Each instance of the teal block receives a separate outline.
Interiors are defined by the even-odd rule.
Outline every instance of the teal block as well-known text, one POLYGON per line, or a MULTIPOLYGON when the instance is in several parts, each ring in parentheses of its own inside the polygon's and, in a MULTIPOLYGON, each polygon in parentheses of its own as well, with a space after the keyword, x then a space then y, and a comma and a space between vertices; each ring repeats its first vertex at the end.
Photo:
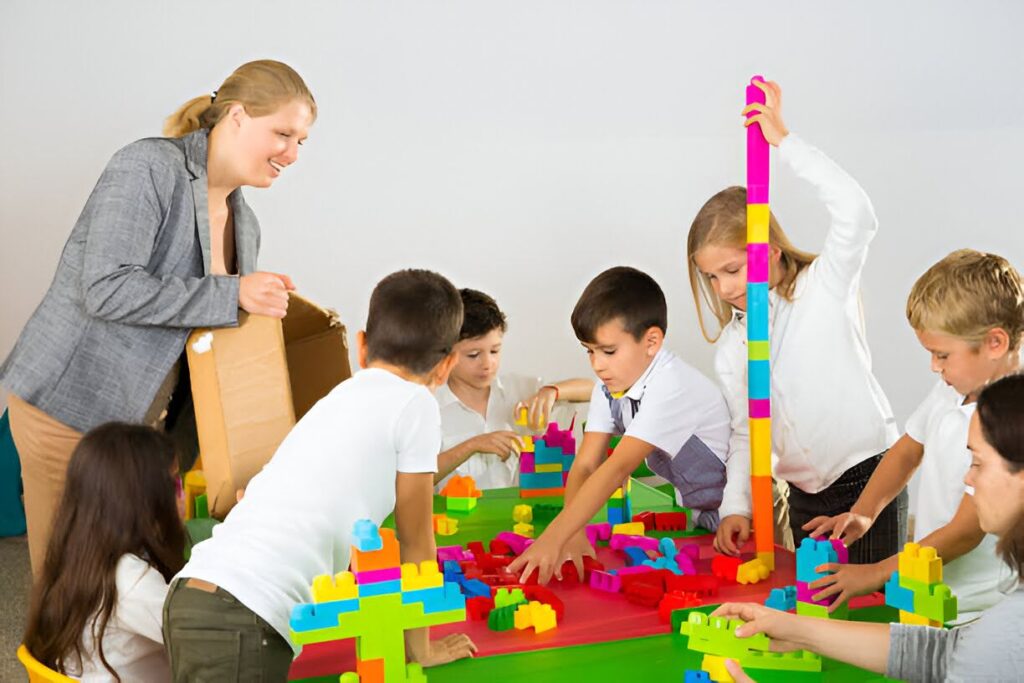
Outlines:
POLYGON ((885 603, 888 606, 911 613, 915 613, 915 595, 914 591, 905 587, 900 584, 898 571, 894 571, 884 587, 885 603))
POLYGON ((547 446, 542 440, 537 440, 534 445, 534 461, 535 465, 552 464, 562 464, 565 456, 561 448, 547 446))
POLYGON ((540 489, 559 488, 563 487, 563 481, 561 472, 553 472, 549 473, 520 473, 520 487, 530 489, 540 489))
POLYGON ((392 581, 381 581, 372 583, 358 584, 358 594, 360 598, 367 597, 401 593, 401 580, 394 580, 392 581))
POLYGON ((748 385, 749 397, 751 400, 766 399, 770 399, 770 361, 766 360, 753 360, 748 362, 748 385))
POLYGON ((359 599, 349 599, 347 600, 333 601, 318 603, 306 603, 295 605, 292 610, 289 624, 291 629, 295 631, 306 631, 339 626, 339 615, 346 612, 353 612, 359 609, 359 599))

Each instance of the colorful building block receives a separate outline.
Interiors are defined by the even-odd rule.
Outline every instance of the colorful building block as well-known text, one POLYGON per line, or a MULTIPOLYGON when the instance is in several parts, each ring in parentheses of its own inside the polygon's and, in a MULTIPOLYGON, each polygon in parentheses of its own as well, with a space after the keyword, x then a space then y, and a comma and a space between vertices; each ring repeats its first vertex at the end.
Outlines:
POLYGON ((612 574, 602 571, 594 571, 590 574, 589 585, 592 589, 615 593, 620 592, 622 588, 621 579, 617 574, 612 574))
POLYGON ((519 523, 529 523, 533 521, 533 508, 531 505, 523 504, 513 506, 513 521, 519 523))
POLYGON ((654 528, 659 531, 685 531, 688 527, 688 514, 685 512, 659 512, 655 514, 655 524, 654 528))
POLYGON ((535 601, 518 605, 514 617, 514 625, 517 630, 522 630, 532 626, 536 633, 541 633, 555 628, 557 623, 556 615, 551 606, 535 601))
POLYGON ((742 564, 737 568, 736 581, 741 584, 748 584, 757 583, 767 578, 770 573, 770 569, 761 558, 755 558, 742 564))
POLYGON ((433 514, 433 526, 435 534, 442 536, 451 536, 458 532, 458 520, 448 517, 444 514, 433 514))
POLYGON ((351 571, 356 572, 362 572, 399 566, 399 546, 393 529, 379 529, 378 533, 381 545, 379 549, 366 551, 359 550, 357 546, 351 546, 351 571))
POLYGON ((513 526, 513 532, 518 535, 530 538, 534 538, 534 527, 532 524, 518 523, 513 526))
POLYGON ((934 584, 942 581, 942 560, 938 557, 935 549, 931 547, 923 547, 915 543, 907 543, 898 556, 898 570, 900 575, 927 584, 934 584))
POLYGON ((400 568, 401 591, 411 591, 443 586, 443 577, 439 570, 438 561, 422 561, 419 566, 414 563, 403 563, 400 568))
POLYGON ((740 558, 723 555, 716 555, 712 560, 711 566, 713 575, 721 579, 727 580, 732 582, 736 582, 737 573, 739 566, 743 563, 740 558))
POLYGON ((446 510, 450 512, 468 512, 473 510, 477 505, 477 498, 471 497, 456 497, 450 496, 445 499, 446 503, 446 510))
POLYGON ((838 562, 838 556, 834 547, 830 541, 822 539, 815 539, 808 537, 802 540, 796 551, 796 578, 798 582, 811 583, 826 576, 827 572, 820 572, 816 569, 821 565, 838 562))
POLYGON ((797 596, 796 586, 784 586, 786 587, 772 589, 768 597, 765 602, 765 605, 771 608, 782 611, 790 611, 796 609, 797 596))

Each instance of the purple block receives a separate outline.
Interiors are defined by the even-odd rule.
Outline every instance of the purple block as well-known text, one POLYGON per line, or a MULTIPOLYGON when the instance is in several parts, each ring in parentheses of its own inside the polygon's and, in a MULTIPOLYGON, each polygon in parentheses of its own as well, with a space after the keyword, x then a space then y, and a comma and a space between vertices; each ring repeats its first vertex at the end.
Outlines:
POLYGON ((835 549, 837 557, 837 563, 844 564, 848 563, 848 550, 844 542, 839 539, 831 539, 831 543, 835 549))
POLYGON ((597 540, 609 540, 611 533, 611 523, 601 523, 599 524, 590 524, 586 526, 585 531, 588 541, 591 545, 596 547, 597 540))
POLYGON ((645 551, 650 550, 658 551, 659 547, 659 543, 658 539, 642 536, 619 534, 614 534, 611 536, 610 547, 614 550, 622 550, 627 547, 638 547, 645 551))
MULTIPOLYGON (((747 127, 747 177, 748 203, 768 203, 769 163, 769 146, 762 132, 759 124, 755 123, 747 127)), ((765 95, 757 86, 749 85, 746 89, 746 104, 765 103, 765 95)), ((751 84, 756 80, 765 80, 760 76, 754 76, 751 80, 751 84)), ((757 112, 751 112, 747 118, 754 116, 757 112)))
POLYGON ((616 571, 619 576, 625 575, 642 573, 654 571, 653 567, 646 565, 637 565, 633 566, 628 566, 617 569, 616 571))
POLYGON ((517 555, 521 554, 528 547, 532 544, 534 539, 523 536, 507 531, 502 531, 496 537, 496 539, 505 542, 513 551, 517 555))
POLYGON ((535 460, 533 452, 520 453, 520 473, 535 473, 535 460))
POLYGON ((386 581, 401 580, 401 571, 400 567, 387 568, 354 573, 357 584, 362 585, 386 581))
POLYGON ((771 418, 770 399, 749 399, 748 403, 749 417, 752 418, 771 418))
POLYGON ((596 570, 591 572, 589 586, 593 589, 608 592, 617 593, 621 591, 621 577, 617 574, 610 574, 606 572, 596 570))
POLYGON ((769 263, 770 249, 768 243, 749 243, 747 246, 747 264, 748 283, 764 283, 769 282, 769 263))
POLYGON ((830 606, 835 600, 838 594, 824 600, 818 601, 813 600, 811 597, 821 591, 819 590, 811 590, 808 583, 797 581, 797 601, 823 606, 830 606))

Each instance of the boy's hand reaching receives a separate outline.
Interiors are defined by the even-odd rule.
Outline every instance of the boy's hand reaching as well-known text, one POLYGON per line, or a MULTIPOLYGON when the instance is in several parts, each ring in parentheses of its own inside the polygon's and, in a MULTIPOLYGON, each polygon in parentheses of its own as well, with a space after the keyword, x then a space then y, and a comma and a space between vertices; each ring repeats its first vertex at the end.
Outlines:
POLYGON ((542 386, 535 395, 517 404, 514 411, 514 416, 518 416, 520 411, 525 407, 527 411, 527 427, 533 431, 540 431, 545 429, 558 395, 558 390, 553 386, 542 386))
POLYGON ((523 445, 520 437, 511 431, 497 431, 483 434, 473 438, 471 445, 473 452, 488 453, 494 454, 503 461, 507 460, 513 453, 517 454, 521 452, 523 445))
POLYGON ((816 517, 802 526, 803 530, 808 531, 810 537, 817 538, 831 532, 829 539, 841 539, 848 546, 863 536, 871 528, 873 521, 869 517, 851 512, 847 512, 830 517, 826 516, 820 516, 816 517))
POLYGON ((536 570, 538 574, 537 580, 540 585, 548 584, 553 574, 561 580, 561 566, 563 562, 563 554, 561 545, 554 541, 550 534, 544 533, 507 567, 512 574, 520 574, 520 582, 524 583, 536 570))
POLYGON ((590 557, 596 560, 596 552, 594 548, 587 539, 585 533, 581 531, 572 537, 565 545, 565 551, 566 559, 573 563, 577 571, 577 575, 583 582, 584 572, 583 557, 590 557))
POLYGON ((734 556, 738 556, 742 547, 750 537, 751 531, 751 520, 743 515, 729 515, 720 521, 713 544, 715 550, 721 553, 734 556))
POLYGON ((753 84, 765 93, 766 100, 764 104, 752 103, 743 110, 742 114, 745 118, 751 111, 756 113, 745 120, 745 127, 756 123, 760 124, 761 130, 767 142, 774 146, 778 146, 789 133, 783 121, 781 111, 781 89, 779 85, 772 81, 763 82, 754 80, 753 84))
POLYGON ((809 584, 809 588, 817 592, 811 597, 817 601, 823 600, 838 594, 838 597, 828 609, 832 612, 849 599, 856 596, 865 595, 883 588, 888 577, 883 566, 879 563, 862 565, 850 564, 827 563, 817 568, 818 571, 834 572, 809 584))
POLYGON ((473 656, 477 652, 477 647, 467 634, 453 633, 438 639, 429 641, 426 655, 417 661, 425 668, 448 663, 460 659, 473 656))

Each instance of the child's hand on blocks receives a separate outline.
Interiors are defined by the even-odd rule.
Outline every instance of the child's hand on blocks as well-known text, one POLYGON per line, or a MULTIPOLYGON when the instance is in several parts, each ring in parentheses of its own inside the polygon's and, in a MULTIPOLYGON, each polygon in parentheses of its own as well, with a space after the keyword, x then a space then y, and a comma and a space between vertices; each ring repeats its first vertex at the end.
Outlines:
POLYGON ((817 538, 822 537, 831 532, 830 539, 841 539, 848 547, 869 531, 874 521, 869 517, 851 512, 848 512, 833 516, 818 516, 802 526, 803 530, 808 531, 810 537, 817 538))
POLYGON ((752 103, 745 108, 741 114, 745 117, 752 112, 757 112, 745 120, 744 125, 748 126, 759 122, 763 136, 769 144, 777 147, 789 132, 783 121, 781 111, 781 87, 773 81, 756 81, 752 84, 764 91, 766 98, 766 103, 752 103))
POLYGON ((522 450, 523 444, 519 436, 511 431, 497 431, 479 435, 470 439, 470 445, 473 452, 494 454, 504 462, 514 454, 519 454, 522 450))
POLYGON ((742 547, 747 541, 751 534, 751 520, 744 515, 728 515, 720 521, 713 544, 715 550, 720 553, 733 556, 738 556, 742 547))
POLYGON ((514 411, 514 418, 518 419, 525 408, 527 412, 527 427, 533 431, 541 431, 546 428, 549 419, 555 403, 559 397, 559 389, 553 385, 546 385, 541 387, 535 395, 517 404, 514 411))

